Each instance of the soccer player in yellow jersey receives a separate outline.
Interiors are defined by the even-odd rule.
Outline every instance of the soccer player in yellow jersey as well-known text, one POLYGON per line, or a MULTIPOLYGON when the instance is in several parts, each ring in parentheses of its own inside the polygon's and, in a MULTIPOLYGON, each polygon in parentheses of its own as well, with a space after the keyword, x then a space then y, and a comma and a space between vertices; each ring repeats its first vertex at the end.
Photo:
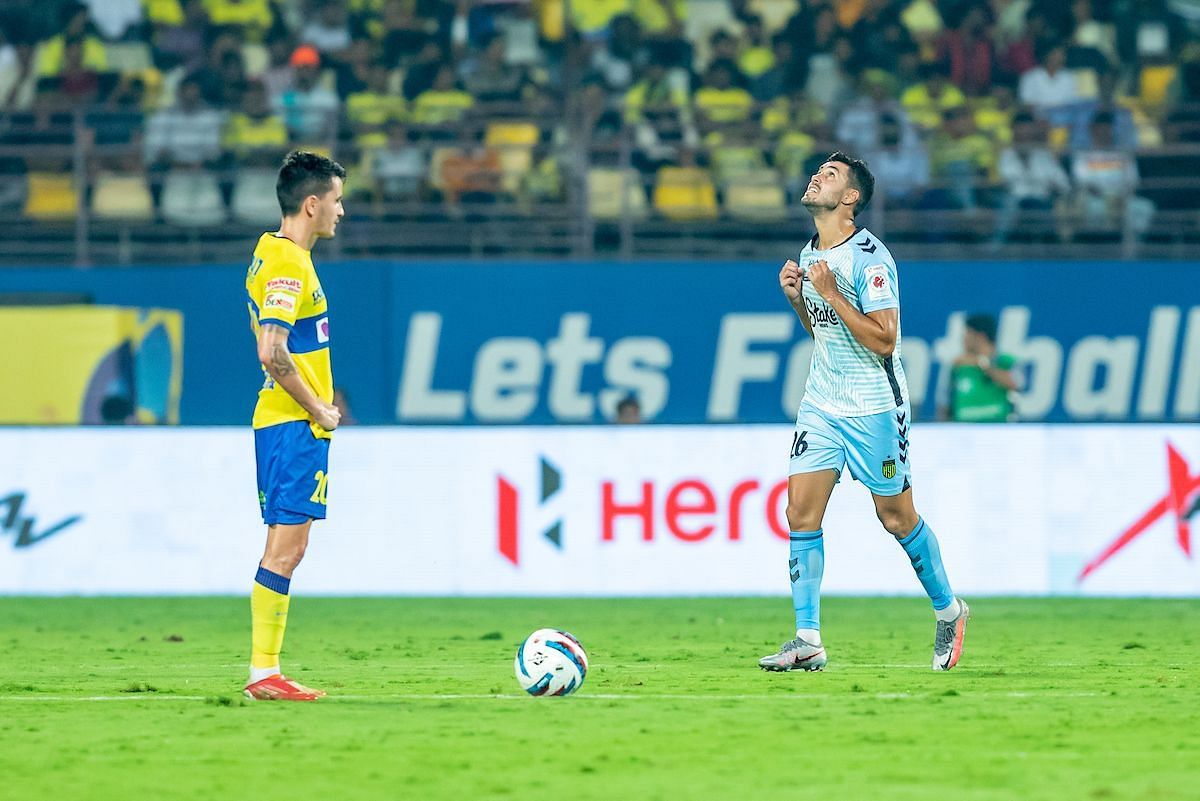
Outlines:
POLYGON ((342 195, 345 170, 336 162, 316 154, 296 150, 287 156, 277 178, 276 191, 283 215, 279 231, 261 235, 246 277, 247 301, 259 359, 266 375, 253 415, 259 503, 268 530, 265 551, 251 592, 252 648, 250 678, 244 693, 252 699, 311 701, 325 695, 282 676, 279 661, 288 612, 290 579, 305 552, 312 520, 326 518, 329 443, 341 415, 334 405, 327 302, 310 256, 317 239, 333 237, 343 212, 342 195))

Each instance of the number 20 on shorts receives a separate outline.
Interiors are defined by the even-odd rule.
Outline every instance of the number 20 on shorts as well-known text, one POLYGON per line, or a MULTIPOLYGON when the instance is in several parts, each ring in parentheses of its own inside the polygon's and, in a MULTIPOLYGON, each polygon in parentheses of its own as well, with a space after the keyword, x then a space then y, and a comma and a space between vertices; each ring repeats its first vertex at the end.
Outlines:
POLYGON ((317 483, 316 489, 310 498, 311 502, 327 505, 327 488, 329 476, 325 471, 317 471, 313 478, 317 483))

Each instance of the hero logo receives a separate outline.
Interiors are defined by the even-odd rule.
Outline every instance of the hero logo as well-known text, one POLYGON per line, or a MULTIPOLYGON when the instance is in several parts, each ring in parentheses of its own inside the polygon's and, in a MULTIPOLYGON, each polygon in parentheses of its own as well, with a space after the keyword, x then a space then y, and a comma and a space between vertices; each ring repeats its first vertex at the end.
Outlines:
MULTIPOLYGON (((497 547, 500 553, 515 566, 519 565, 519 540, 520 494, 517 488, 503 476, 497 476, 497 526, 498 534, 497 547)), ((562 485, 561 472, 544 457, 540 457, 541 474, 540 485, 540 505, 544 505, 558 492, 562 485)), ((563 529, 561 520, 555 520, 543 533, 543 537, 558 549, 562 550, 562 537, 563 529)))
POLYGON ((1084 568, 1078 578, 1079 583, 1084 580, 1167 513, 1171 513, 1174 518, 1177 543, 1186 557, 1191 559, 1190 534, 1190 519, 1200 511, 1200 473, 1191 476, 1189 465, 1179 451, 1168 442, 1167 447, 1168 488, 1166 494, 1147 510, 1141 517, 1122 533, 1084 568))
POLYGON ((329 330, 329 322, 327 317, 318 321, 316 325, 316 334, 318 343, 326 343, 330 341, 329 330))
MULTIPOLYGON (((782 509, 787 493, 787 480, 764 484, 756 479, 745 479, 734 484, 726 494, 702 479, 686 478, 670 484, 660 493, 653 481, 642 481, 636 491, 619 490, 613 480, 600 481, 600 542, 615 542, 619 523, 633 524, 643 542, 651 543, 662 528, 677 540, 686 543, 700 543, 716 536, 735 542, 743 540, 743 516, 747 508, 760 510, 765 528, 780 540, 788 541, 789 529, 782 509), (656 515, 656 497, 661 511, 656 515)), ((505 476, 497 476, 497 551, 515 566, 519 566, 520 491, 505 476)), ((546 504, 561 487, 561 473, 542 456, 540 505, 546 504)), ((562 550, 563 521, 557 518, 542 534, 557 549, 562 550)))

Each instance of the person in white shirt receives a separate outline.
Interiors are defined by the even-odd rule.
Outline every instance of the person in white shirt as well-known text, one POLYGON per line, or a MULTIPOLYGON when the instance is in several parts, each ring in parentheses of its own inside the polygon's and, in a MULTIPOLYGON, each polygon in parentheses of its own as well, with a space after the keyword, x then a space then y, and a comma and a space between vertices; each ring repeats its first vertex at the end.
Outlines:
POLYGON ((1047 146, 1043 125, 1029 112, 1020 112, 1013 120, 1013 142, 999 156, 998 170, 1006 191, 1003 204, 998 214, 995 242, 1000 243, 1006 240, 1021 210, 1052 211, 1055 201, 1069 193, 1071 185, 1066 172, 1047 146))
POLYGON ((1078 191, 1078 204, 1085 223, 1089 228, 1110 231, 1117 225, 1125 225, 1125 230, 1140 236, 1148 229, 1155 211, 1153 202, 1135 194, 1140 180, 1135 157, 1129 151, 1118 148, 1114 142, 1114 119, 1112 113, 1102 112, 1093 117, 1091 128, 1092 148, 1074 153, 1072 164, 1072 175, 1078 191))
POLYGON ((1060 44, 1042 45, 1039 54, 1040 65, 1027 71, 1021 76, 1019 84, 1019 98, 1022 104, 1031 106, 1040 117, 1050 120, 1052 124, 1066 124, 1066 120, 1059 120, 1079 99, 1076 75, 1066 68, 1066 49, 1060 44))

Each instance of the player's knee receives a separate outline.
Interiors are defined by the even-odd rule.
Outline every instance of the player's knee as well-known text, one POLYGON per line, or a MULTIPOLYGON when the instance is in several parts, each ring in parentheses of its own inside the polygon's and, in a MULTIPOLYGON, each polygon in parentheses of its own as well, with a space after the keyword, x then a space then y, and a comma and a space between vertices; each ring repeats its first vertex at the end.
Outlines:
POLYGON ((276 547, 263 558, 263 566, 272 571, 289 577, 303 559, 306 547, 303 543, 281 547, 276 547))
POLYGON ((786 508, 786 515, 789 525, 790 531, 814 531, 821 527, 821 515, 815 510, 808 506, 799 503, 789 502, 786 508))
POLYGON ((915 528, 918 518, 914 515, 910 515, 900 511, 884 510, 879 510, 876 515, 885 529, 896 538, 902 538, 908 535, 915 528))

